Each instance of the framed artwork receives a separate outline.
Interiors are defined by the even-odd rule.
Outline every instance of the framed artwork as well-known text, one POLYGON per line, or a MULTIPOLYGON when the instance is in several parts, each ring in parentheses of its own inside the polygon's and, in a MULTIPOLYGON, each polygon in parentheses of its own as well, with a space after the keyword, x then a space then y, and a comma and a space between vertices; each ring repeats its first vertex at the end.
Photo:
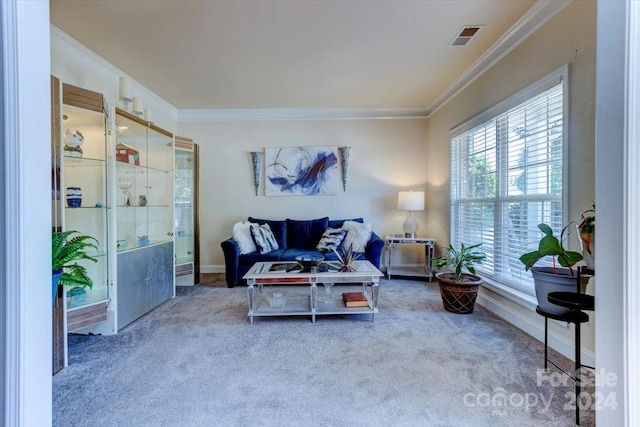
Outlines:
POLYGON ((337 147, 325 146, 317 147, 289 147, 265 148, 265 192, 267 196, 332 195, 337 194, 339 177, 337 147))

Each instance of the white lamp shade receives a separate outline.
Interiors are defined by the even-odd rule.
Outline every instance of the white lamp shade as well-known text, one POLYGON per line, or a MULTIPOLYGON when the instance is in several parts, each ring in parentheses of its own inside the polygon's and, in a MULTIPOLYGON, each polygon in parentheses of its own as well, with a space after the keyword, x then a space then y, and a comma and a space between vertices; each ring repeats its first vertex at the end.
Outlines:
POLYGON ((417 211, 424 210, 424 191, 400 191, 398 194, 398 199, 397 208, 401 210, 413 211, 417 211))

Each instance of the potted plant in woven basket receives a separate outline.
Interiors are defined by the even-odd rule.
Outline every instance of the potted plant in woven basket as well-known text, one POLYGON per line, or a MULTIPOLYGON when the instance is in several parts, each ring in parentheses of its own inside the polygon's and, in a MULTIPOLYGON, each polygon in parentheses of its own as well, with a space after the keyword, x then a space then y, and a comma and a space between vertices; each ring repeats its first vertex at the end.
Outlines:
POLYGON ((438 258, 433 261, 437 269, 448 268, 447 270, 438 272, 436 276, 439 282, 441 295, 444 307, 447 311, 460 314, 468 314, 473 312, 478 290, 483 280, 475 273, 475 264, 482 262, 486 257, 485 253, 478 250, 482 243, 468 246, 462 243, 457 250, 450 244, 448 249, 449 255, 438 258))

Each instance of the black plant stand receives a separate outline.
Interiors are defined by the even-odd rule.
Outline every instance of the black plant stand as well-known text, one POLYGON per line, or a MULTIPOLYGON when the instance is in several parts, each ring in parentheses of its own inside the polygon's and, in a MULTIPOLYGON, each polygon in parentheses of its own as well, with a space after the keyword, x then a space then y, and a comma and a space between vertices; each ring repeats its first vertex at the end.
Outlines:
POLYGON ((595 273, 593 269, 589 269, 585 267, 578 267, 577 282, 576 292, 552 292, 548 294, 548 301, 554 304, 570 309, 568 313, 559 315, 547 312, 537 307, 536 312, 545 317, 545 348, 544 352, 545 362, 544 367, 547 368, 547 361, 574 380, 575 384, 576 425, 580 425, 579 407, 581 388, 582 388, 580 370, 583 367, 594 369, 581 363, 581 324, 589 321, 589 315, 583 311, 594 311, 594 297, 590 295, 581 294, 581 281, 582 277, 587 276, 592 277, 595 273), (575 368, 573 374, 564 370, 554 362, 548 358, 548 318, 575 324, 575 368))

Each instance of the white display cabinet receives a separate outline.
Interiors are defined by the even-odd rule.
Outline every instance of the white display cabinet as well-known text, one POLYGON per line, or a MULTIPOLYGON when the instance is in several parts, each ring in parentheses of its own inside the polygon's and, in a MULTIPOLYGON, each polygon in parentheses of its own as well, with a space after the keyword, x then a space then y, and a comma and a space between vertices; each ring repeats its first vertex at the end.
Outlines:
POLYGON ((117 251, 117 326, 118 330, 175 295, 174 267, 173 186, 174 142, 173 134, 120 109, 115 109, 115 123, 113 131, 115 138, 115 183, 116 225, 115 236, 117 251))
POLYGON ((198 146, 191 139, 175 136, 175 145, 174 190, 175 266, 176 286, 192 286, 199 283, 199 254, 198 221, 198 146))
POLYGON ((96 263, 84 260, 77 261, 85 267, 93 283, 91 288, 74 288, 65 286, 62 293, 58 294, 54 306, 54 373, 67 365, 67 333, 79 331, 87 331, 106 320, 111 296, 112 282, 110 265, 111 257, 109 241, 110 207, 108 194, 110 178, 108 171, 107 108, 102 94, 60 82, 58 78, 52 77, 52 219, 54 231, 74 231, 96 238, 98 250, 88 252, 96 259, 96 263))

